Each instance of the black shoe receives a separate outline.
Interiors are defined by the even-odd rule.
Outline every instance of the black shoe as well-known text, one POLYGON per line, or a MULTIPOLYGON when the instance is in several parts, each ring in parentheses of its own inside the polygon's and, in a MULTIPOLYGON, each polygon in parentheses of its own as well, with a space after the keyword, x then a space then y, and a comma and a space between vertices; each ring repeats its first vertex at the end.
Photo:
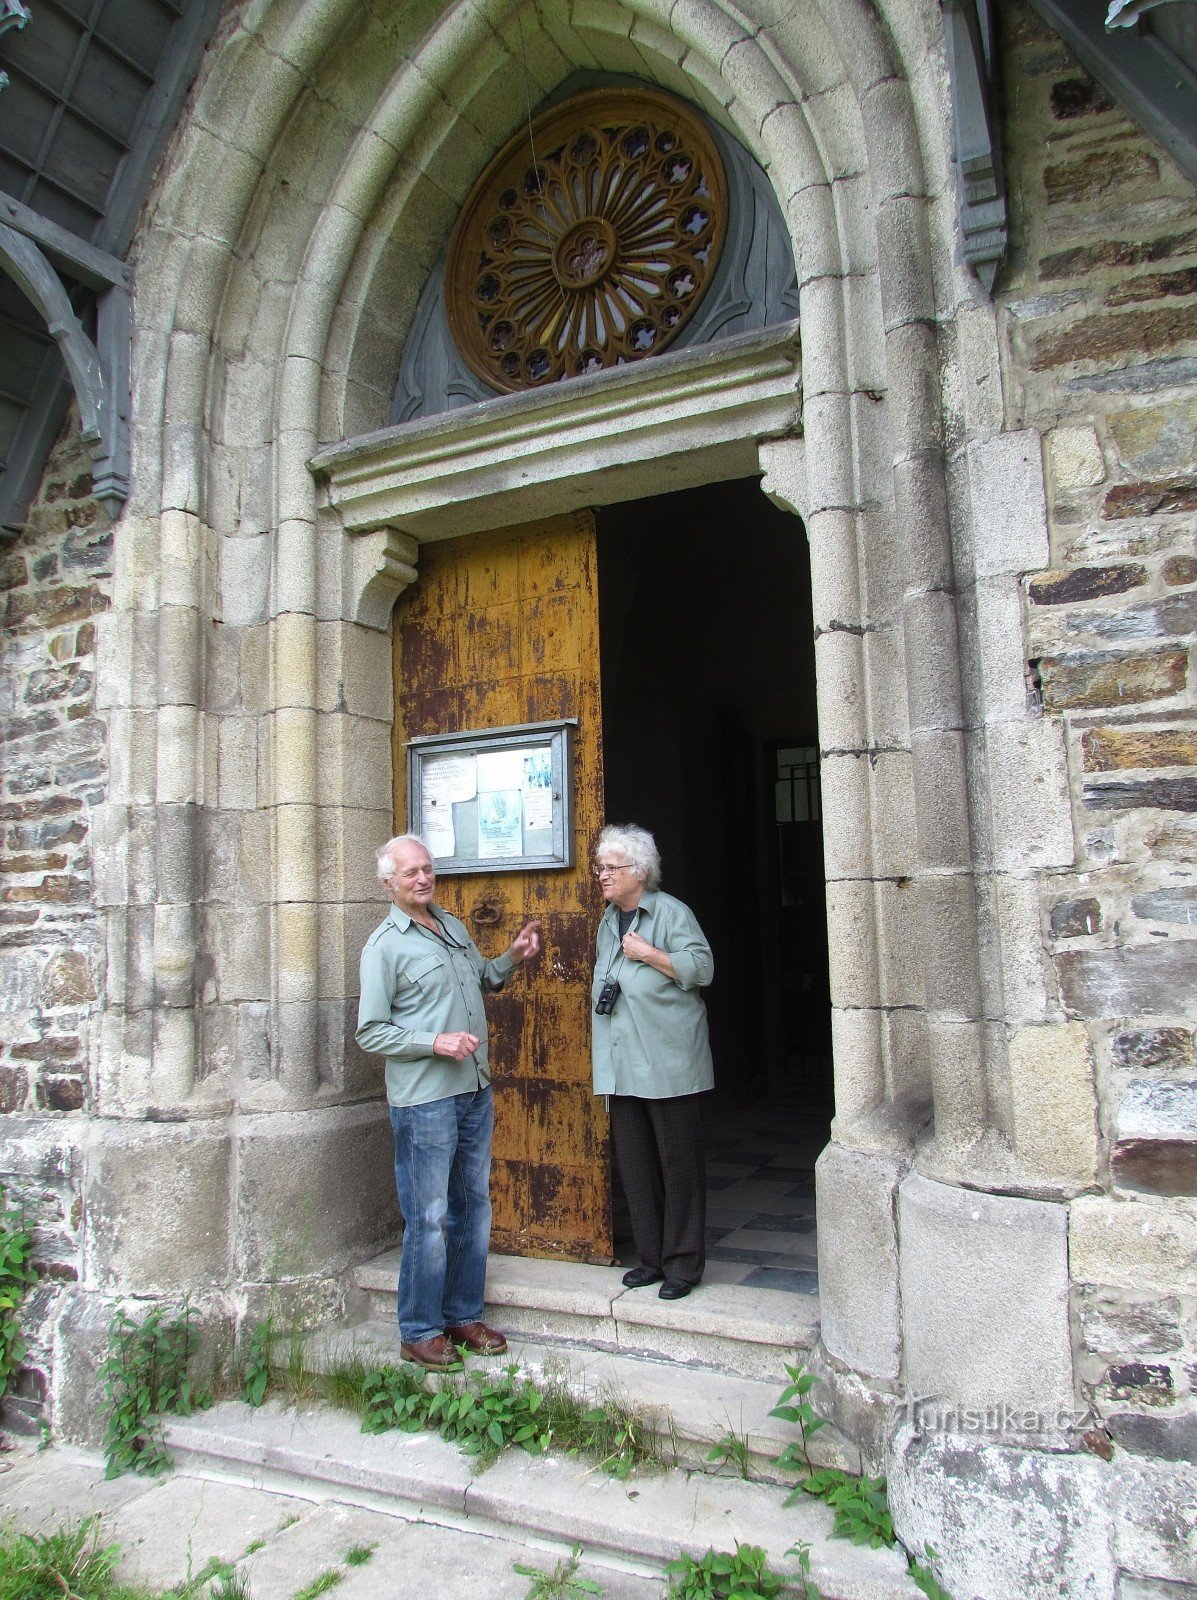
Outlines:
POLYGON ((659 1298, 666 1300, 677 1300, 687 1296, 695 1285, 686 1280, 673 1277, 666 1277, 659 1288, 659 1298))
POLYGON ((624 1286, 632 1289, 644 1287, 661 1281, 663 1276, 660 1270, 646 1265, 642 1265, 629 1270, 623 1276, 622 1281, 624 1286))

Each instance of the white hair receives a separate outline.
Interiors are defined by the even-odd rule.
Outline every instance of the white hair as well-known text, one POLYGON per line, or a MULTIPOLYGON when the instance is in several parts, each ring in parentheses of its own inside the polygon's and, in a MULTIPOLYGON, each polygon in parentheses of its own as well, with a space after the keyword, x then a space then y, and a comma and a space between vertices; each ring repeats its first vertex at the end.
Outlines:
POLYGON ((623 855, 635 876, 642 880, 650 891, 657 889, 661 881, 661 858, 652 834, 637 824, 609 825, 603 828, 596 846, 596 856, 612 851, 623 855))
POLYGON ((395 872, 394 853, 397 847, 406 844, 415 844, 427 851, 428 847, 425 840, 412 833, 404 833, 389 840, 379 848, 376 854, 377 874, 379 881, 387 885, 395 872))

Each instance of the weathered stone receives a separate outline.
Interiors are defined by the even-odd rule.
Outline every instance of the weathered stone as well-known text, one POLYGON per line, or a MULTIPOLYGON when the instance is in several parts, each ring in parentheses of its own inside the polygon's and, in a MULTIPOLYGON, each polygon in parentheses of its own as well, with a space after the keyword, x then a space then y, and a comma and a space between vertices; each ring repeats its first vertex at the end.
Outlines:
POLYGON ((50 1111, 76 1111, 82 1109, 85 1102, 85 1085, 80 1077, 45 1074, 41 1080, 40 1089, 44 1097, 44 1102, 50 1111))
MULTIPOLYGON (((1057 490, 1092 487, 1102 482, 1105 476, 1105 463, 1100 443, 1093 427, 1057 427, 1047 436, 1048 452, 1053 482, 1057 490)), ((1062 507, 1057 501, 1054 511, 1056 520, 1061 519, 1062 507)))
POLYGON ((1118 1444, 1126 1449, 1157 1457, 1163 1461, 1192 1463, 1197 1460, 1197 1413, 1170 1416, 1115 1412, 1105 1417, 1105 1424, 1118 1444))
POLYGON ((1107 420, 1119 458, 1128 469, 1144 477, 1161 478, 1184 473, 1193 466, 1197 438, 1197 400, 1115 411, 1107 420))
POLYGON ((1068 379, 1065 385, 1066 391, 1078 393, 1152 393, 1197 382, 1197 357, 1164 357, 1159 359, 1118 367, 1113 371, 1077 375, 1068 379))
POLYGON ((1176 1293, 1180 1275, 1197 1256, 1197 1216, 1179 1206, 1166 1207, 1133 1198, 1087 1195, 1072 1201, 1070 1208, 1069 1260, 1074 1281, 1125 1289, 1139 1296, 1154 1294, 1165 1296, 1176 1293))
POLYGON ((1097 1172, 1098 1142, 1093 1058, 1087 1030, 1080 1023, 1050 1024, 1020 1029, 1011 1036, 1007 1049, 1010 1071, 1012 1134, 1017 1158, 1030 1174, 1056 1182, 1083 1186, 1092 1182, 1097 1172))
POLYGON ((96 988, 88 961, 80 951, 58 951, 47 963, 41 978, 41 994, 44 1005, 53 1006, 81 1004, 96 998, 96 988))
POLYGON ((1044 334, 1033 340, 1029 364, 1033 370, 1045 371, 1075 361, 1110 361, 1136 350, 1151 356, 1197 337, 1197 306, 1184 305, 1116 314, 1100 314, 1086 317, 1062 331, 1044 334))
POLYGON ((1105 708, 1151 700, 1180 692, 1187 685, 1188 653, 1177 648, 1137 652, 1077 652, 1040 658, 1037 668, 1047 710, 1105 708))
POLYGON ((1197 888, 1189 886, 1161 889, 1134 895, 1130 904, 1134 915, 1146 920, 1188 924, 1197 924, 1197 888))
POLYGON ((819 1273, 823 1341, 831 1355, 857 1372, 893 1381, 899 1376, 901 1356, 896 1215, 896 1191, 906 1164, 894 1158, 848 1150, 832 1142, 816 1163, 817 1204, 823 1224, 824 1248, 820 1256, 819 1273))
POLYGON ((1048 279, 1085 274, 1098 267, 1120 267, 1150 264, 1192 251, 1197 244, 1197 229, 1177 234, 1168 234, 1149 241, 1103 240, 1053 253, 1041 259, 1038 264, 1039 275, 1048 279))
POLYGON ((1171 1404, 1176 1393, 1171 1368, 1161 1363, 1127 1362, 1110 1367, 1104 1388, 1109 1399, 1151 1405, 1171 1404))
POLYGON ((1052 86, 1050 97, 1052 115, 1056 120, 1065 121, 1102 113, 1113 109, 1113 103, 1104 90, 1090 76, 1086 74, 1060 80, 1052 86))
POLYGON ((8 627, 17 628, 30 625, 43 628, 58 627, 70 622, 82 620, 95 613, 106 609, 108 602, 102 590, 95 586, 64 586, 41 590, 13 590, 9 594, 5 610, 5 621, 8 627))
POLYGON ((1197 777, 1148 779, 1122 782, 1085 783, 1082 788, 1082 798, 1085 805, 1092 809, 1119 809, 1150 808, 1183 811, 1197 811, 1197 777))
POLYGON ((1105 300, 1105 304, 1113 306, 1197 293, 1197 268, 1187 267, 1168 272, 1147 274, 1127 280, 1108 291, 1105 300))
POLYGON ((1197 766, 1197 729, 1133 725, 1092 727, 1083 730, 1081 743, 1084 769, 1095 772, 1160 767, 1197 766))
POLYGON ((1194 942, 1170 941, 1126 948, 1067 950, 1055 956, 1063 1003, 1068 1011, 1080 1017, 1122 1017, 1197 1014, 1197 962, 1194 942))
MULTIPOLYGON (((1115 1554, 1120 1567, 1128 1572, 1172 1580, 1197 1581, 1197 1463, 1191 1455, 1188 1461, 1176 1463, 1171 1459, 1125 1459, 1113 1506, 1115 1554)), ((1171 1418, 1157 1411, 1142 1418, 1145 1423, 1157 1422, 1165 1436, 1171 1418)), ((1119 1431, 1111 1430, 1122 1444, 1136 1433, 1123 1427, 1119 1431)), ((1189 1413, 1189 1437, 1193 1439, 1197 1413, 1189 1413)), ((1137 1434, 1141 1440, 1153 1437, 1147 1429, 1137 1434)))
POLYGON ((1189 512, 1197 508, 1197 476, 1184 475, 1156 481, 1117 485, 1108 491, 1103 502, 1103 517, 1117 519, 1189 512))
POLYGON ((899 1193, 902 1305, 907 1380, 910 1392, 958 1406, 986 1408, 1003 1402, 1053 1418, 1072 1401, 1072 1361, 1068 1322, 1068 1280, 1065 1208, 1041 1202, 980 1193, 930 1181, 914 1173, 903 1181, 899 1193))
POLYGON ((1120 1187, 1146 1192, 1173 1195, 1197 1194, 1197 1080, 1151 1079, 1134 1080, 1127 1088, 1117 1114, 1111 1158, 1113 1174, 1120 1187))
POLYGON ((1116 1600, 1197 1600, 1197 1585, 1166 1580, 1141 1579, 1124 1575, 1119 1578, 1116 1600))
POLYGON ((1197 1065, 1197 1037, 1191 1029, 1168 1027, 1136 1030, 1117 1035, 1113 1042, 1112 1057, 1115 1066, 1126 1069, 1165 1068, 1180 1069, 1197 1065))
POLYGON ((1146 582, 1148 572, 1140 563, 1099 567, 1085 567, 1057 570, 1035 575, 1027 586, 1031 602, 1038 605, 1053 605, 1123 593, 1146 582))
POLYGON ((1143 836, 1144 845, 1153 857, 1171 862, 1197 862, 1197 819, 1191 816, 1163 821, 1148 828, 1143 836))
POLYGON ((1179 555, 1167 558, 1162 567, 1161 574, 1165 583, 1171 586, 1175 586, 1197 582, 1197 556, 1179 555))
POLYGON ((1165 1354, 1180 1350, 1183 1344, 1180 1301, 1170 1295, 1149 1302, 1117 1296, 1105 1290, 1092 1293, 1081 1302, 1082 1335, 1087 1348, 1100 1355, 1165 1354))
POLYGON ((1046 166, 1043 175, 1044 187, 1048 204, 1101 201, 1112 190, 1153 180, 1159 176, 1159 162, 1146 148, 1098 149, 1078 158, 1046 166))
POLYGON ((1093 896, 1059 901, 1051 908, 1050 923, 1052 935, 1058 939, 1086 936, 1098 932, 1102 925, 1101 904, 1093 896))

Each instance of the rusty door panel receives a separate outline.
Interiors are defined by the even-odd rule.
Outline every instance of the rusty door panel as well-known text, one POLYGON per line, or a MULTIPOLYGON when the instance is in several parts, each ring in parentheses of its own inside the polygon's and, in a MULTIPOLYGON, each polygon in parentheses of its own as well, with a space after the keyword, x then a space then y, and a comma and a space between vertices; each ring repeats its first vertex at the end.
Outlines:
POLYGON ((396 829, 406 827, 406 739, 418 735, 578 717, 575 751, 576 867, 567 871, 470 875, 440 881, 437 899, 465 921, 483 952, 497 954, 530 916, 543 922, 544 950, 535 968, 514 978, 507 991, 488 1000, 497 1109, 492 1182, 494 1248, 510 1253, 605 1261, 611 1259, 608 1122, 590 1091, 589 987, 594 931, 603 904, 588 871, 592 842, 602 821, 602 773, 596 565, 593 517, 583 512, 523 527, 422 546, 419 583, 398 603, 394 625, 396 829))

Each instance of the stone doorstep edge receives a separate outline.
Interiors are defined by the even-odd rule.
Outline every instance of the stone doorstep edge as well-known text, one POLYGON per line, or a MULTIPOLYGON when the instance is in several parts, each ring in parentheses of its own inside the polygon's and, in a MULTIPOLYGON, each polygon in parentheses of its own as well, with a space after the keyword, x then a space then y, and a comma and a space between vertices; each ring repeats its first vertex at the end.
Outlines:
MULTIPOLYGON (((565 1554, 576 1540, 594 1564, 656 1578, 681 1549, 698 1557, 708 1547, 701 1540, 687 1539, 680 1525, 672 1537, 656 1537, 615 1518, 587 1517, 582 1528, 577 1509, 567 1517, 531 1493, 516 1495, 482 1488, 473 1498, 481 1503, 476 1511, 470 1507, 470 1490, 477 1481, 472 1472, 466 1484, 441 1483, 392 1469, 371 1468, 331 1455, 256 1441, 187 1421, 168 1421, 163 1428, 167 1444, 177 1455, 177 1468, 200 1476, 291 1495, 317 1503, 334 1500, 398 1518, 508 1538, 513 1530, 565 1554)), ((888 1552, 864 1552, 846 1544, 842 1552, 826 1548, 826 1541, 812 1541, 813 1575, 827 1600, 909 1600, 916 1592, 905 1574, 836 1572, 836 1567, 868 1564, 869 1557, 888 1552)), ((556 1474, 561 1461, 526 1459, 526 1474, 556 1474)), ((791 1562, 784 1562, 787 1592, 796 1573, 791 1562)))

